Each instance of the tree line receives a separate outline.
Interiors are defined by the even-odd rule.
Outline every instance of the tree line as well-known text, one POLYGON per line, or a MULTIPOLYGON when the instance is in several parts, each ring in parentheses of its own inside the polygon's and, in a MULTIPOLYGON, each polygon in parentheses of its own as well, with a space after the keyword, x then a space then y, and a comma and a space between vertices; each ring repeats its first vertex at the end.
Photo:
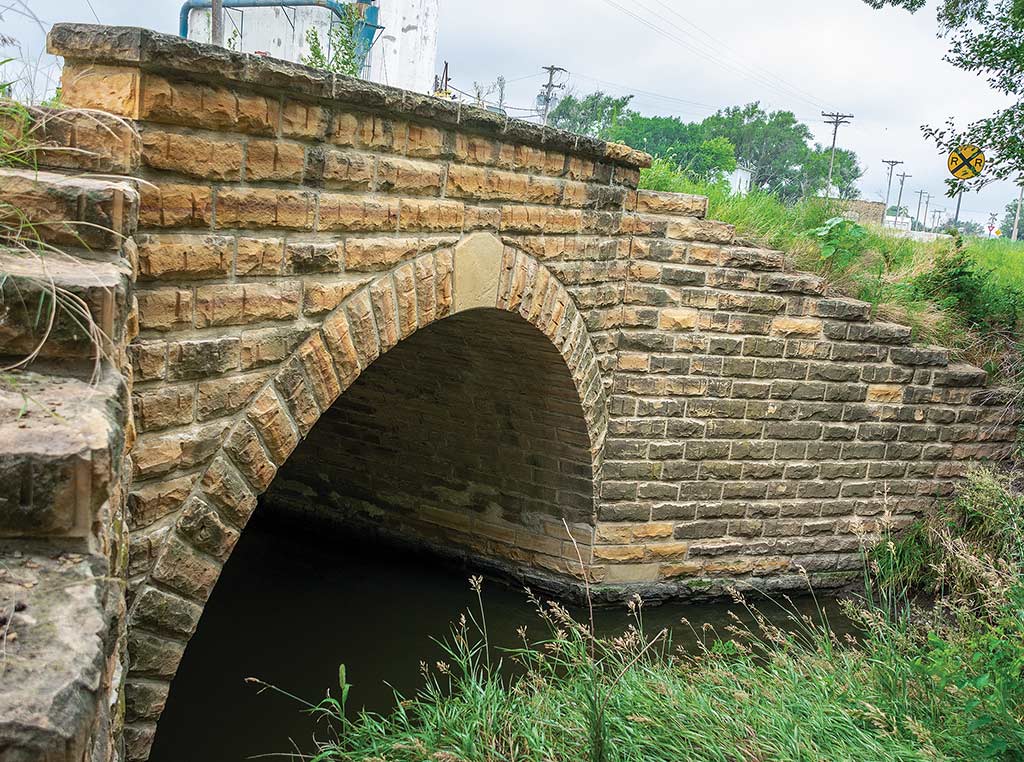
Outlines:
MULTIPOLYGON (((811 130, 790 111, 767 111, 757 103, 723 109, 699 122, 685 122, 677 116, 645 116, 629 108, 632 95, 617 97, 598 91, 582 96, 570 94, 563 98, 548 116, 551 126, 590 136, 625 144, 676 164, 679 170, 700 180, 718 180, 741 166, 751 171, 751 187, 771 192, 789 203, 808 196, 824 195, 828 179, 830 149, 814 142, 811 130)), ((853 150, 836 149, 832 195, 849 200, 858 196, 857 181, 864 173, 853 150)))

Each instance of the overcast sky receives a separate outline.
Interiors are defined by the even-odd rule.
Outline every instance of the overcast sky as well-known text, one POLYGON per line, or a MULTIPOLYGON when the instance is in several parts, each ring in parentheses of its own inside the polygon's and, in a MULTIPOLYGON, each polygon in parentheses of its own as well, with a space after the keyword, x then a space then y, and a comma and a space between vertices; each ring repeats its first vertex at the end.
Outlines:
MULTIPOLYGON (((919 188, 929 192, 952 214, 953 201, 944 197, 945 159, 920 133, 920 124, 939 124, 951 115, 963 124, 1007 103, 980 78, 961 72, 941 60, 947 44, 936 36, 934 8, 912 15, 900 10, 875 11, 857 0, 515 0, 441 0, 438 67, 447 59, 454 85, 469 92, 474 81, 491 82, 500 74, 509 80, 506 103, 529 109, 545 76, 539 67, 552 63, 570 70, 564 82, 581 95, 599 88, 615 94, 634 93, 633 107, 646 114, 671 114, 696 121, 723 107, 757 101, 770 108, 791 110, 811 128, 819 142, 830 143, 832 129, 821 122, 821 110, 854 113, 853 124, 840 129, 839 145, 856 151, 866 172, 860 183, 862 198, 884 200, 887 172, 881 159, 902 159, 909 175, 903 201, 915 213, 919 188)), ((176 32, 179 0, 90 0, 76 0, 26 0, 43 22, 100 20, 107 24, 140 25, 172 33, 176 32)), ((1008 181, 964 197, 962 216, 982 222, 1016 196, 1016 188, 1008 181)), ((39 52, 42 33, 16 12, 2 11, 0 32, 17 37, 27 49, 39 52)), ((0 0, 1 10, 13 0, 0 0)))

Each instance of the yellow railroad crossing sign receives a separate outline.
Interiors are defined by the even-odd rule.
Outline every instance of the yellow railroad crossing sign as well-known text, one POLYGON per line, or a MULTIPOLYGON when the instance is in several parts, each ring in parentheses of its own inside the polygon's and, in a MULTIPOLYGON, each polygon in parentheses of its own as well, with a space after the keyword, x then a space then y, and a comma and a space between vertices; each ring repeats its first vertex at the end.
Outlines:
POLYGON ((948 169, 953 176, 961 180, 970 180, 980 175, 985 166, 986 158, 982 150, 977 146, 969 144, 960 146, 951 151, 948 158, 948 169))

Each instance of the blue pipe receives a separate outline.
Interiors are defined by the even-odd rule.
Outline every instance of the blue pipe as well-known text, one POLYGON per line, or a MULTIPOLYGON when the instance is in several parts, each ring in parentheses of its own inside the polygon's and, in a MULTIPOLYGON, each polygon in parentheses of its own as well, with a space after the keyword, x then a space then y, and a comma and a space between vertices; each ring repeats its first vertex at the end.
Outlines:
MULTIPOLYGON (((341 20, 345 18, 344 4, 335 0, 223 0, 222 4, 224 8, 293 7, 311 6, 326 8, 341 20)), ((356 0, 365 7, 362 20, 357 24, 358 49, 361 57, 365 57, 373 43, 376 30, 380 28, 377 23, 379 16, 379 8, 372 4, 372 0, 356 0)), ((179 35, 184 38, 188 37, 190 10, 212 8, 212 0, 185 0, 181 7, 179 17, 179 35)))

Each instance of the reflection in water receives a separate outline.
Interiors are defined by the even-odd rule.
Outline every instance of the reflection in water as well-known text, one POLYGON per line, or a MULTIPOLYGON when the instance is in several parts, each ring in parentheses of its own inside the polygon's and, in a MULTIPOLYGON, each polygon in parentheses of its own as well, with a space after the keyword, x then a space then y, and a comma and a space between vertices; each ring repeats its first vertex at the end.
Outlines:
MULTIPOLYGON (((393 704, 393 689, 410 696, 419 687, 419 660, 436 661, 441 652, 431 638, 445 636, 450 621, 476 600, 466 580, 471 572, 426 555, 271 517, 257 511, 225 568, 176 676, 151 757, 152 762, 229 762, 267 753, 310 750, 314 724, 296 703, 269 691, 261 694, 243 679, 253 675, 314 703, 335 687, 338 664, 346 663, 350 683, 349 710, 387 711, 393 704)), ((526 623, 538 638, 543 632, 523 591, 489 579, 484 586, 485 606, 492 644, 516 646, 516 628, 526 623)), ((675 644, 693 648, 694 632, 679 622, 684 615, 698 630, 704 622, 727 627, 730 604, 679 604, 644 608, 644 628, 651 633, 671 626, 675 644)), ((597 610, 596 627, 606 633, 620 631, 629 621, 624 608, 597 610)), ((803 598, 797 606, 815 616, 813 602, 803 598)), ((833 625, 840 620, 833 605, 828 606, 833 625)), ((779 611, 774 604, 764 603, 765 614, 779 611)))

